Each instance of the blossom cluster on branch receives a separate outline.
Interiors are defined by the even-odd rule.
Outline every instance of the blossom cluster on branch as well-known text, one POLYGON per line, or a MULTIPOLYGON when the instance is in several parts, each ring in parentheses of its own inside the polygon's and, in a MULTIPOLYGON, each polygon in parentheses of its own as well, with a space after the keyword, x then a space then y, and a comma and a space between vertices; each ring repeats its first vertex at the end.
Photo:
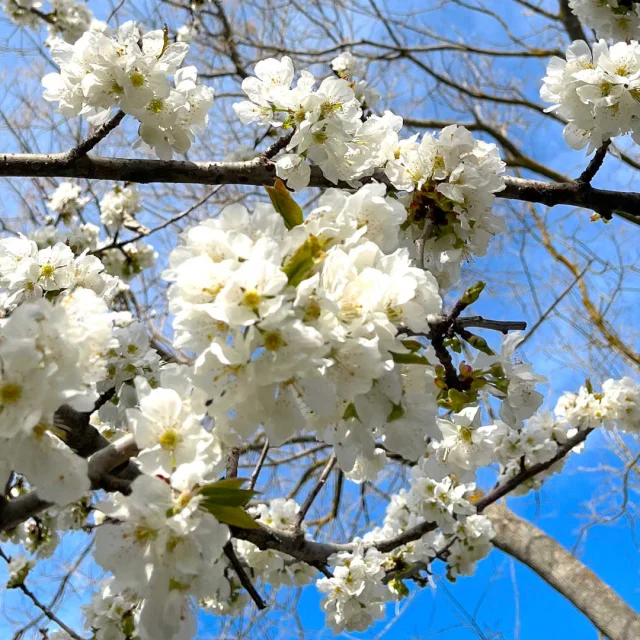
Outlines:
POLYGON ((569 0, 569 6, 572 11, 587 28, 595 30, 597 37, 607 39, 611 38, 617 41, 630 40, 637 40, 640 33, 640 3, 633 0, 569 0))
POLYGON ((4 0, 4 12, 16 25, 33 28, 37 28, 41 22, 45 21, 50 36, 50 40, 58 36, 62 38, 67 42, 73 44, 89 29, 100 30, 106 30, 106 24, 94 19, 93 13, 85 2, 74 0, 50 0, 49 6, 44 6, 40 0, 4 0))
POLYGON ((51 42, 51 55, 60 69, 60 73, 51 73, 43 78, 44 99, 58 103, 58 110, 67 117, 83 116, 92 124, 97 125, 105 123, 115 107, 141 122, 138 131, 141 141, 152 147, 160 159, 171 159, 174 152, 186 154, 194 140, 196 132, 206 126, 209 110, 213 103, 214 90, 197 83, 197 69, 193 66, 181 67, 190 46, 183 42, 170 43, 166 31, 158 30, 142 34, 134 22, 126 22, 112 35, 107 31, 86 31, 74 45, 58 39, 51 42))
POLYGON ((637 41, 619 42, 609 47, 603 39, 591 47, 585 41, 575 41, 566 51, 566 60, 555 56, 549 64, 541 93, 542 99, 553 104, 549 110, 556 112, 568 121, 563 134, 568 145, 575 149, 581 149, 587 146, 589 152, 601 146, 605 141, 615 137, 631 133, 635 142, 640 141, 640 46, 637 41))

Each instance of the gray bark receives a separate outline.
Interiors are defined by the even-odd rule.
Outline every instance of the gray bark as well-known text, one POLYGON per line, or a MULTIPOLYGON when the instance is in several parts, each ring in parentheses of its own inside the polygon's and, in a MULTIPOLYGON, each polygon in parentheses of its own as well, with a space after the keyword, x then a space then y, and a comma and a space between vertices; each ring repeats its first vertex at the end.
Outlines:
POLYGON ((497 503, 488 507, 484 512, 491 520, 496 533, 492 544, 529 567, 580 610, 608 640, 638 640, 640 636, 640 616, 621 599, 619 595, 555 540, 533 525, 517 516, 502 504, 497 503))

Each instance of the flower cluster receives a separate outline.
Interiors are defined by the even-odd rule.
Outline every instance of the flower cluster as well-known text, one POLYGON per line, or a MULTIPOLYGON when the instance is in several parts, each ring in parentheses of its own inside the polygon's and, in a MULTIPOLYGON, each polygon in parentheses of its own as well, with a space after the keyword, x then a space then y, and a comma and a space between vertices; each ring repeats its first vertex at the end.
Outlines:
MULTIPOLYGON (((155 640, 194 637, 196 620, 190 598, 203 598, 216 591, 224 580, 223 572, 225 565, 221 559, 223 548, 229 537, 227 526, 221 524, 210 514, 198 508, 202 496, 196 495, 185 474, 181 479, 175 473, 169 481, 143 474, 133 482, 131 495, 127 497, 117 494, 98 506, 108 518, 97 528, 95 558, 98 564, 112 573, 119 587, 124 587, 132 593, 126 600, 140 600, 139 610, 136 616, 136 634, 143 640, 155 640)), ((103 615, 101 622, 92 617, 93 624, 119 625, 112 615, 103 615)))
POLYGON ((95 640, 126 640, 135 636, 135 632, 139 619, 138 597, 129 589, 123 588, 112 578, 108 578, 94 595, 90 604, 82 607, 84 612, 86 628, 93 632, 95 640))
POLYGON ((93 14, 91 10, 85 2, 74 0, 51 0, 51 10, 49 14, 50 20, 47 24, 50 37, 52 38, 58 35, 63 38, 66 42, 73 44, 88 30, 93 30, 102 31, 106 30, 106 25, 99 21, 94 20, 93 14))
POLYGON ((170 309, 175 315, 175 346, 196 351, 193 379, 201 411, 207 411, 221 425, 228 423, 240 436, 250 436, 262 423, 272 443, 278 444, 305 428, 312 428, 335 447, 345 472, 353 469, 357 456, 375 456, 375 438, 388 437, 387 443, 417 456, 435 409, 435 386, 429 396, 425 357, 415 352, 423 346, 402 336, 402 329, 426 333, 430 316, 442 309, 436 281, 430 273, 414 267, 406 249, 400 247, 400 224, 407 214, 397 201, 385 195, 385 186, 372 183, 352 195, 332 189, 321 197, 319 207, 287 229, 284 217, 268 205, 258 205, 251 216, 241 204, 228 207, 215 219, 209 220, 183 233, 181 245, 170 254, 170 269, 163 275, 173 283, 169 291, 170 309), (404 368, 394 361, 417 365, 404 368))
POLYGON ((365 547, 359 540, 353 541, 359 547, 353 552, 341 552, 330 557, 333 577, 320 579, 317 583, 318 590, 326 595, 321 605, 327 616, 327 624, 336 634, 345 631, 364 631, 384 615, 385 605, 392 597, 390 591, 381 581, 385 576, 383 565, 385 556, 372 547, 365 547))
POLYGON ((431 454, 413 468, 410 486, 396 494, 388 506, 383 525, 367 534, 362 540, 355 540, 352 551, 332 555, 333 577, 320 579, 317 584, 319 591, 327 595, 321 606, 327 614, 328 625, 337 633, 344 631, 363 631, 384 614, 385 603, 408 594, 408 590, 402 579, 415 566, 424 571, 439 553, 446 558, 448 575, 453 581, 459 575, 472 575, 476 562, 490 553, 493 534, 490 522, 485 516, 477 515, 471 500, 475 494, 475 483, 457 483, 446 467, 431 454), (413 542, 399 546, 393 552, 381 553, 376 547, 376 543, 393 538, 425 520, 433 522, 435 529, 413 542))
POLYGON ((105 302, 91 290, 80 287, 59 298, 55 305, 45 299, 22 303, 1 326, 0 360, 2 373, 0 383, 0 458, 9 463, 11 469, 26 475, 31 485, 38 486, 41 498, 63 505, 79 498, 90 489, 86 461, 75 454, 58 436, 65 437, 56 428, 53 416, 57 408, 65 403, 79 411, 91 411, 97 398, 96 383, 104 377, 106 366, 105 354, 111 342, 111 323, 105 302))
POLYGON ((419 241, 425 266, 434 272, 446 288, 459 279, 460 267, 463 261, 471 256, 484 256, 491 237, 504 229, 503 220, 493 214, 494 194, 504 189, 504 181, 501 175, 505 167, 495 145, 476 140, 468 130, 460 126, 452 125, 443 129, 437 137, 426 134, 419 143, 415 137, 399 142, 396 155, 385 165, 386 176, 396 188, 412 192, 408 200, 409 221, 412 225, 413 238, 419 241))
POLYGON ((105 270, 109 274, 122 280, 128 282, 145 270, 152 268, 155 264, 158 255, 152 245, 139 241, 125 244, 121 247, 104 250, 101 254, 101 260, 105 270))
POLYGON ((41 0, 3 0, 3 9, 6 15, 16 24, 20 26, 31 28, 37 27, 40 19, 37 13, 42 8, 42 4, 41 0))
POLYGON ((566 393, 558 400, 555 410, 557 418, 574 429, 596 428, 602 424, 609 428, 616 426, 622 431, 630 433, 638 433, 640 429, 640 383, 629 377, 625 377, 619 380, 609 379, 603 383, 601 392, 594 391, 590 384, 581 387, 578 394, 566 393))
POLYGON ((324 79, 315 90, 316 80, 310 72, 302 71, 296 85, 292 87, 295 72, 291 59, 285 56, 280 60, 270 58, 256 63, 255 77, 246 78, 241 85, 249 100, 234 104, 234 110, 242 122, 273 126, 292 131, 292 136, 286 147, 286 153, 276 159, 277 175, 286 180, 290 188, 301 189, 309 184, 310 174, 309 161, 320 167, 327 179, 336 184, 340 181, 355 183, 361 178, 372 174, 375 168, 383 165, 397 140, 397 134, 402 125, 402 119, 388 111, 382 116, 364 114, 365 110, 375 104, 380 95, 368 87, 364 81, 354 82, 351 76, 358 70, 353 58, 343 54, 333 62, 339 77, 333 76, 324 79))
POLYGON ((611 39, 618 41, 637 39, 640 34, 640 7, 639 3, 626 0, 569 0, 569 6, 572 11, 587 28, 595 30, 598 38, 611 39))
POLYGON ((50 0, 51 8, 45 8, 40 0, 4 0, 4 10, 7 16, 17 25, 32 28, 36 28, 45 22, 51 38, 58 35, 62 37, 66 42, 73 43, 79 39, 89 29, 106 30, 106 24, 94 20, 92 11, 85 2, 80 2, 76 0, 50 0))
POLYGON ((76 256, 70 246, 61 242, 39 249, 37 243, 23 236, 0 239, 0 284, 5 290, 2 305, 5 310, 10 310, 23 301, 40 299, 43 295, 50 296, 79 287, 86 288, 107 297, 114 283, 104 272, 104 266, 99 259, 84 252, 76 256))
POLYGON ((564 137, 570 148, 581 149, 587 146, 589 152, 601 146, 606 140, 630 133, 636 142, 640 141, 640 45, 635 41, 617 43, 609 47, 603 39, 591 47, 583 41, 576 41, 568 48, 565 59, 554 57, 549 63, 540 96, 553 105, 547 111, 554 111, 569 121, 564 130, 564 137))
POLYGON ((134 22, 127 22, 121 26, 113 36, 97 31, 88 31, 73 45, 61 40, 54 40, 51 45, 52 58, 60 68, 60 73, 50 73, 42 79, 45 100, 59 102, 59 111, 68 117, 83 115, 94 125, 104 123, 115 106, 140 121, 139 134, 141 141, 152 147, 161 159, 171 159, 173 153, 187 153, 195 137, 195 133, 207 124, 209 110, 213 103, 213 89, 197 84, 197 72, 195 67, 181 67, 189 47, 184 43, 169 44, 166 34, 160 29, 142 35, 134 22))
POLYGON ((134 184, 128 184, 123 187, 115 186, 103 196, 99 203, 100 211, 100 220, 105 227, 112 235, 122 227, 124 223, 129 222, 141 208, 141 200, 139 192, 137 188, 134 184))
POLYGON ((9 578, 6 585, 7 589, 15 588, 24 583, 25 580, 30 570, 35 566, 35 562, 22 555, 17 555, 12 557, 8 566, 9 578))
POLYGON ((90 199, 85 196, 81 196, 82 190, 79 185, 69 182, 62 182, 51 195, 48 200, 48 207, 54 213, 66 224, 71 224, 90 199))

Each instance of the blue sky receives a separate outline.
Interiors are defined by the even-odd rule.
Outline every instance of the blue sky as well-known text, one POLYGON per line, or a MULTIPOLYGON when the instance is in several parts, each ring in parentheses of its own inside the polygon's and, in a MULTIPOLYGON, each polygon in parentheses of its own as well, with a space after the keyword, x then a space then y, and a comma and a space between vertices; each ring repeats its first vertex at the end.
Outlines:
MULTIPOLYGON (((401 613, 395 618, 392 606, 387 619, 368 632, 342 637, 375 638, 442 638, 450 640, 473 638, 516 640, 597 639, 593 626, 575 609, 531 571, 496 550, 480 566, 476 575, 451 584, 444 581, 433 589, 413 590, 410 600, 400 604, 401 613)), ((589 512, 586 504, 605 484, 606 470, 585 472, 580 469, 608 465, 619 467, 619 461, 611 454, 602 435, 591 436, 584 452, 571 458, 562 475, 551 479, 538 495, 509 500, 510 507, 567 546, 573 546, 589 512)), ((623 517, 610 526, 592 527, 577 551, 581 560, 625 598, 630 605, 640 610, 640 559, 629 523, 623 517)), ((562 229, 563 237, 582 242, 602 260, 614 260, 616 250, 611 238, 621 238, 627 263, 637 262, 640 232, 621 219, 608 226, 587 224, 588 212, 572 213, 564 206, 550 212, 550 226, 562 229)), ((543 327, 519 355, 552 380, 546 390, 550 408, 561 391, 581 385, 587 373, 578 366, 568 364, 562 353, 556 360, 547 354, 569 331, 568 325, 559 320, 543 327)), ((582 153, 569 150, 562 140, 560 126, 547 123, 528 115, 529 125, 511 132, 531 156, 569 175, 577 175, 588 161, 582 153)), ((440 12, 430 16, 429 27, 449 34, 464 33, 467 40, 500 45, 502 36, 493 22, 450 3, 440 12)), ((531 304, 524 307, 512 298, 502 298, 498 289, 489 290, 473 310, 491 317, 534 322, 538 314, 531 304)), ((503 61, 500 68, 505 77, 517 78, 524 95, 536 102, 545 61, 503 61)), ((323 631, 324 619, 315 589, 304 589, 295 611, 308 637, 332 637, 331 632, 323 631)), ((510 283, 525 283, 525 275, 515 246, 506 245, 499 255, 476 261, 469 270, 480 273, 487 268, 507 273, 510 283)), ((265 623, 273 623, 272 635, 262 626, 248 637, 296 637, 296 620, 291 609, 279 608, 265 616, 265 623)), ((635 176, 610 157, 594 183, 598 186, 632 188, 635 176)), ((535 22, 536 18, 524 18, 514 3, 503 2, 499 10, 517 34, 535 22)), ((455 116, 445 102, 434 97, 410 115, 417 118, 455 116)), ((532 241, 529 260, 539 268, 537 278, 556 269, 547 255, 532 241)), ((631 291, 621 299, 620 322, 633 323, 634 315, 628 309, 635 299, 633 288, 638 286, 637 277, 632 273, 631 291)), ((70 624, 79 619, 78 605, 85 595, 82 591, 70 598, 60 613, 70 624)), ((24 605, 20 594, 0 594, 0 616, 24 605)), ((0 52, 0 71, 6 83, 15 71, 15 61, 9 52, 0 52)), ((217 621, 203 617, 201 638, 217 637, 217 621)), ((38 593, 47 594, 55 587, 46 573, 35 582, 38 593)), ((66 541, 57 559, 69 559, 78 539, 66 541)), ((552 290, 541 287, 541 308, 545 309, 553 300, 552 290)), ((408 91, 410 79, 399 79, 394 87, 397 97, 408 91)), ((6 183, 0 189, 6 204, 16 200, 6 183)), ((168 235, 152 241, 162 254, 170 240, 168 235)), ((15 145, 6 133, 0 138, 3 150, 15 145)), ((609 366, 620 373, 628 373, 624 365, 613 361, 609 366)), ((107 4, 93 2, 89 3, 99 16, 107 4)), ((419 6, 420 0, 409 3, 387 3, 391 7, 419 6)), ((604 274, 600 286, 605 300, 609 285, 604 274)), ((14 31, 0 23, 0 33, 4 38, 14 31)), ((354 30, 365 32, 370 27, 364 21, 354 30)), ((16 35, 10 43, 18 46, 25 41, 16 35)), ((44 135, 37 134, 43 147, 49 143, 44 135)), ((8 631, 0 619, 0 638, 8 631)), ((96 570, 89 563, 83 568, 92 575, 96 570)), ((33 88, 33 100, 40 100, 38 88, 33 88)), ((221 98, 216 106, 232 103, 221 98)), ((576 338, 576 353, 583 348, 576 338)), ((78 586, 86 584, 83 577, 78 579, 78 586)), ((348 495, 357 495, 352 486, 348 495)), ((616 492, 611 501, 620 501, 616 492)), ((555 1, 545 4, 555 9, 555 1)), ((0 584, 4 574, 0 566, 0 584)), ((226 88, 221 82, 218 91, 226 88)))

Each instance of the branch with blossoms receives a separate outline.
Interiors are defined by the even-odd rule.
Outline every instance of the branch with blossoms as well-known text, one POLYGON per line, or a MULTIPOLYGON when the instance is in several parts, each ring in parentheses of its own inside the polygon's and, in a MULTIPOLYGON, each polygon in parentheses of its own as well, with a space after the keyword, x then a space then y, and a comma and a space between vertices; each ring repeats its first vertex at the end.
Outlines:
MULTIPOLYGON (((259 156, 256 160, 241 162, 195 162, 96 157, 89 156, 70 162, 66 153, 54 154, 0 154, 0 177, 40 177, 81 178, 93 180, 109 180, 144 184, 160 183, 219 185, 272 185, 276 177, 275 164, 263 162, 259 156)), ((639 220, 640 193, 616 191, 595 188, 578 180, 556 183, 506 176, 504 180, 505 189, 497 194, 498 198, 542 204, 550 207, 562 205, 584 208, 598 213, 607 219, 616 214, 637 224, 639 220)), ((350 185, 340 182, 335 184, 328 180, 319 168, 311 166, 308 186, 326 188, 335 186, 350 189, 350 185)), ((389 183, 385 173, 377 172, 371 178, 363 179, 365 183, 373 180, 389 183)))
MULTIPOLYGON (((336 632, 364 630, 385 613, 386 603, 407 596, 407 584, 441 559, 451 580, 470 574, 491 549, 496 532, 486 510, 500 498, 535 491, 598 426, 637 433, 640 425, 640 384, 626 377, 562 396, 552 413, 539 411, 544 398, 536 386, 547 381, 514 356, 523 336, 509 332, 522 324, 460 315, 478 300, 485 283, 470 286, 447 314, 442 295, 458 286, 464 262, 484 256, 506 222, 493 211, 497 198, 588 207, 607 220, 615 213, 638 223, 640 194, 597 190, 591 184, 616 136, 635 131, 636 119, 635 44, 573 44, 565 60, 553 60, 541 94, 559 110, 568 143, 599 151, 577 180, 548 183, 505 176, 498 149, 459 125, 446 126, 437 134, 402 138, 403 119, 389 111, 374 113, 380 94, 364 80, 361 62, 347 51, 334 58, 327 78, 296 70, 289 56, 258 61, 253 77, 246 72, 221 1, 214 11, 247 99, 233 106, 239 121, 277 131, 277 140, 251 161, 197 163, 173 161, 174 154, 187 154, 206 125, 215 92, 199 82, 196 67, 183 65, 190 47, 169 37, 168 28, 145 33, 131 21, 114 30, 90 22, 77 38, 69 28, 48 44, 59 71, 43 78, 44 96, 66 117, 82 116, 96 129, 66 154, 0 156, 1 176, 69 177, 121 181, 99 200, 100 220, 108 237, 101 243, 99 228, 81 220, 86 200, 77 184, 63 182, 47 201, 56 221, 28 235, 0 239, 0 478, 7 488, 0 504, 0 529, 35 553, 53 539, 59 520, 70 530, 86 527, 95 537, 94 561, 110 575, 87 608, 87 624, 94 634, 164 640, 195 635, 194 602, 217 613, 237 613, 250 596, 260 609, 266 604, 258 590, 317 583, 329 626, 336 632), (141 239, 187 217, 214 192, 151 230, 135 219, 142 207, 135 182, 264 185, 271 203, 257 202, 251 212, 237 202, 183 232, 162 273, 173 323, 171 347, 186 357, 170 364, 151 342, 127 283, 154 264, 159 255, 141 239), (312 506, 337 469, 335 512, 339 507, 343 481, 374 482, 390 459, 411 462, 411 480, 390 499, 380 525, 345 543, 311 540, 312 506), (255 488, 268 453, 303 435, 310 435, 329 451, 318 478, 299 505, 293 498, 259 499, 255 488), (88 153, 124 121, 138 123, 135 147, 151 148, 159 160, 90 157, 88 153), (261 442, 262 453, 247 487, 238 473, 247 442, 261 442), (484 496, 475 483, 479 468, 497 468, 496 486, 484 496), (313 185, 325 189, 305 212, 291 193, 313 185), (472 327, 505 333, 499 354, 472 327), (122 241, 123 228, 137 235, 122 241)), ((425 66, 402 46, 387 23, 398 54, 425 66)), ((524 165, 528 160, 512 146, 510 155, 524 165)), ((540 111, 540 107, 524 99, 515 103, 540 111)), ((63 10, 49 20, 60 28, 63 10)), ((469 97, 485 96, 467 87, 469 97)))

